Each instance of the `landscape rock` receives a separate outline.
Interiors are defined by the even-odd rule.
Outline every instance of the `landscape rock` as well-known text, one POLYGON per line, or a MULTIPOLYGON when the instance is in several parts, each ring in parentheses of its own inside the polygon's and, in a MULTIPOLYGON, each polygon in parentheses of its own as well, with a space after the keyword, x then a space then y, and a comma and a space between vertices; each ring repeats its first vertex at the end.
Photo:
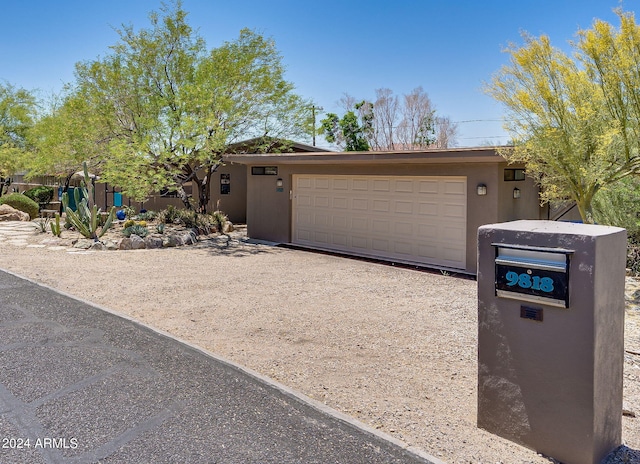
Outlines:
POLYGON ((121 240, 119 247, 120 250, 131 250, 132 248, 132 243, 131 238, 125 238, 121 240))
POLYGON ((89 249, 93 246, 95 242, 91 239, 82 238, 77 240, 75 244, 73 246, 74 248, 83 249, 89 249))
POLYGON ((163 241, 163 245, 166 247, 170 247, 183 246, 184 242, 181 236, 172 234, 167 236, 165 240, 163 241))
POLYGON ((144 239, 146 244, 146 248, 151 249, 163 248, 163 239, 160 237, 150 236, 148 236, 144 239))
POLYGON ((116 242, 111 240, 106 240, 104 243, 105 249, 110 251, 119 249, 119 243, 116 242))
POLYGON ((223 227, 223 233, 229 233, 234 231, 235 229, 233 224, 231 221, 227 221, 223 227))
POLYGON ((144 249, 146 248, 146 244, 144 240, 144 239, 137 235, 133 234, 130 236, 131 244, 131 248, 135 250, 136 249, 144 249))
POLYGON ((184 246, 185 245, 191 245, 197 243, 197 236, 194 232, 190 231, 190 232, 183 234, 181 237, 184 246))
POLYGON ((105 245, 101 242, 100 241, 96 241, 91 245, 90 249, 94 251, 102 251, 106 249, 105 245))
POLYGON ((4 204, 0 206, 0 221, 29 221, 30 219, 29 214, 18 210, 8 205, 4 204))

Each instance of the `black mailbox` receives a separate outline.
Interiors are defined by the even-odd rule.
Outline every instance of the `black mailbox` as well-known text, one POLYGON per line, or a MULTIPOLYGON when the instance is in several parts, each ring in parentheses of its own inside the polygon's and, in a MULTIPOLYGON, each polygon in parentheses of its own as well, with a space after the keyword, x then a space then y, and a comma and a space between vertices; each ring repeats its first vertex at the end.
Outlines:
POLYGON ((574 251, 566 249, 522 246, 499 243, 492 243, 496 250, 495 267, 495 294, 499 297, 508 298, 567 308, 569 307, 569 270, 570 258, 574 251))

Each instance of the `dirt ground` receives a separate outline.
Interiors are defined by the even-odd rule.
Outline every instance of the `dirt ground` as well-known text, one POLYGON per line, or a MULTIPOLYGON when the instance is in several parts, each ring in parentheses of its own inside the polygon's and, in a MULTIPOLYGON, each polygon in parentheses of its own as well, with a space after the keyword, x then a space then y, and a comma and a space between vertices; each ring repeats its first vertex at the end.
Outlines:
MULTIPOLYGON (((0 267, 125 314, 255 370, 447 462, 452 463, 549 463, 546 457, 476 428, 477 372, 477 318, 476 281, 463 278, 245 242, 241 232, 186 247, 153 250, 73 252, 59 244, 43 244, 44 235, 33 233, 24 243, 0 239, 0 267)), ((626 310, 625 407, 640 416, 640 354, 640 330, 640 310, 631 306, 626 310)), ((640 450, 640 417, 623 417, 623 441, 631 451, 640 450)))

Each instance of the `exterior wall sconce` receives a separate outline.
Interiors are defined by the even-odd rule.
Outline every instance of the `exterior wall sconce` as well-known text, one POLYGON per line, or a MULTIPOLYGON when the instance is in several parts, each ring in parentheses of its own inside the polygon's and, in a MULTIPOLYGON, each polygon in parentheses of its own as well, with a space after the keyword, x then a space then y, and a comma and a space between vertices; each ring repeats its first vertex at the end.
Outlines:
POLYGON ((520 188, 519 190, 516 186, 513 191, 513 198, 515 199, 519 199, 521 195, 520 188))
POLYGON ((477 195, 479 196, 483 196, 487 194, 487 186, 484 184, 478 184, 477 189, 477 195))
POLYGON ((281 188, 283 187, 283 179, 279 178, 276 181, 276 187, 281 188))

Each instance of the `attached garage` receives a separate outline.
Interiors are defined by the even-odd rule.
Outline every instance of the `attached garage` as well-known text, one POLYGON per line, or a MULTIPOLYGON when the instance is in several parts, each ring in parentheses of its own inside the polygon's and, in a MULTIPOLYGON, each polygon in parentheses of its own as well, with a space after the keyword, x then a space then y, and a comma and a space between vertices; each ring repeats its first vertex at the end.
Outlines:
POLYGON ((481 225, 513 220, 546 218, 546 210, 540 209, 538 190, 533 181, 525 176, 521 166, 508 165, 495 148, 482 147, 441 150, 378 152, 335 152, 227 155, 226 161, 247 165, 247 233, 252 238, 304 247, 472 274, 476 273, 477 229, 481 225))
POLYGON ((466 177, 443 176, 439 177, 316 175, 293 175, 293 206, 292 239, 293 244, 366 256, 384 258, 410 263, 434 265, 462 269, 466 268, 466 212, 467 206, 466 177))

